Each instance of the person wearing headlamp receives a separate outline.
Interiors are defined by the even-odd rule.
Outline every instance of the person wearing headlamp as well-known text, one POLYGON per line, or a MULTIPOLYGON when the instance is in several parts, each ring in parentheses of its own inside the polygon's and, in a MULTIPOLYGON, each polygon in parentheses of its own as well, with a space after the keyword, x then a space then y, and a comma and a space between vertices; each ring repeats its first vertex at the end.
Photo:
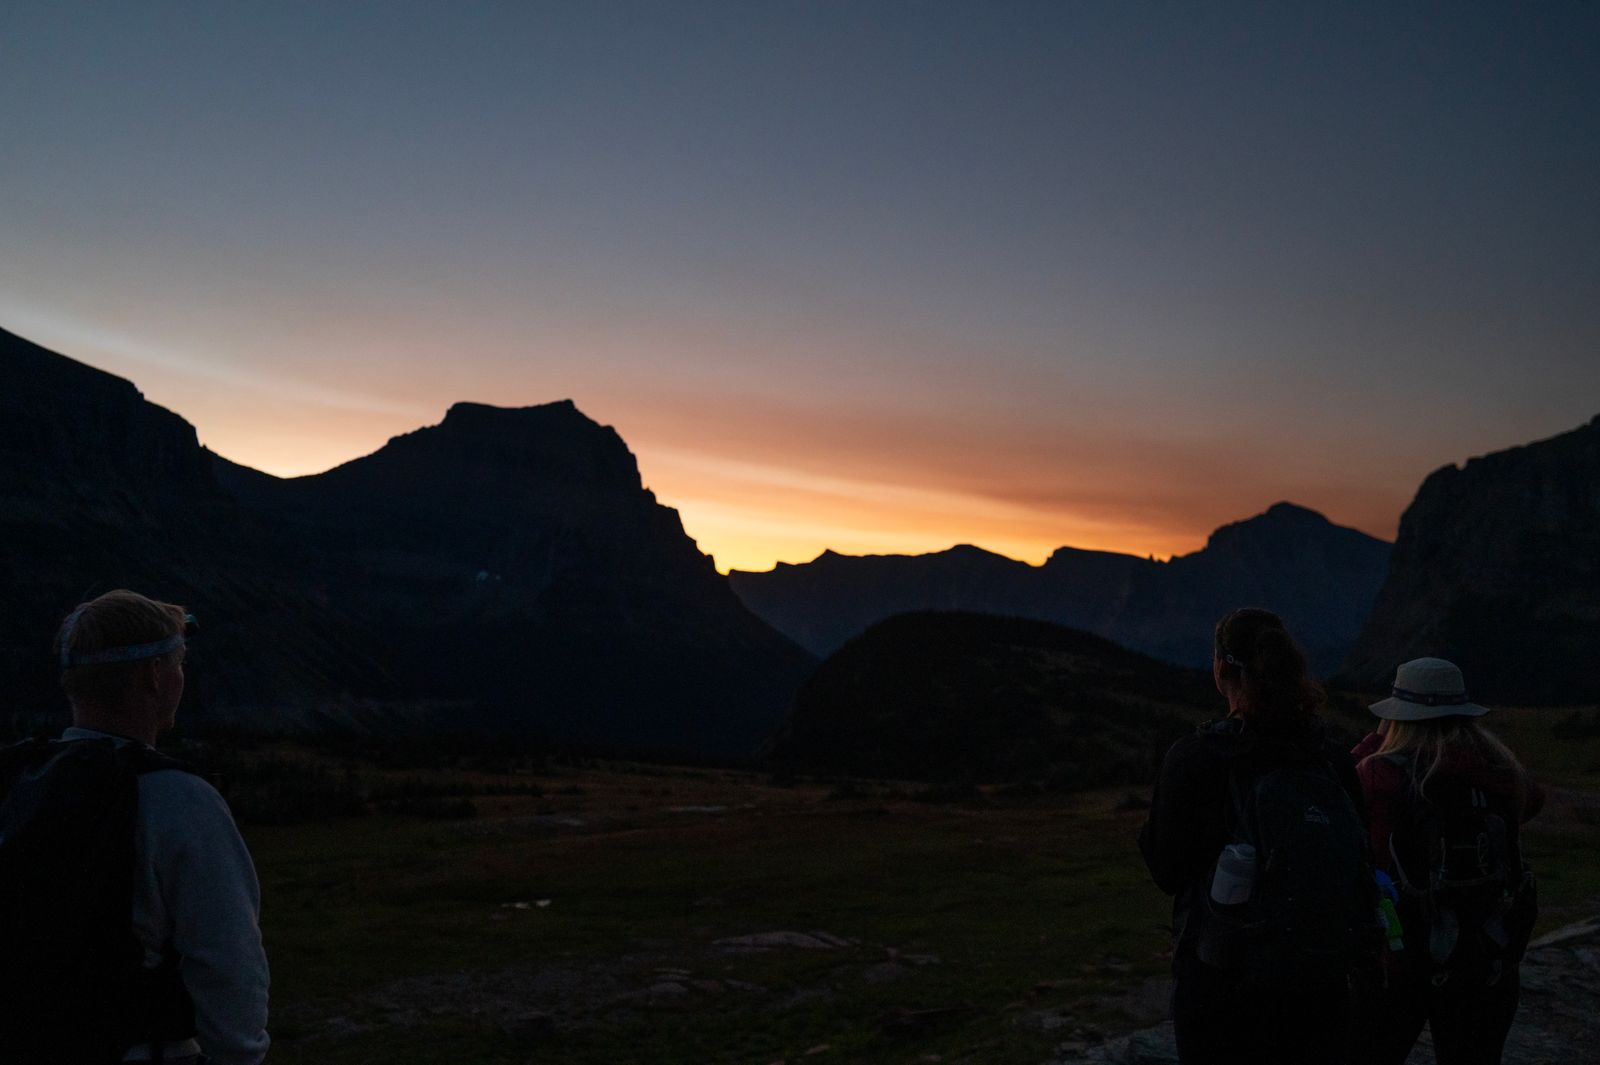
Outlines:
POLYGON ((184 658, 199 626, 183 608, 120 589, 75 607, 60 625, 54 649, 73 720, 57 741, 29 741, 0 752, 0 854, 15 848, 18 860, 1 863, 0 887, 0 917, 10 927, 3 979, 32 1004, 0 1017, 0 1038, 18 1061, 151 1061, 177 1065, 258 1065, 266 1055, 269 973, 259 928, 260 891, 253 863, 223 797, 199 775, 153 749, 159 735, 172 727, 185 689, 184 658), (9 968, 32 969, 32 979, 9 968), (72 984, 63 993, 51 980, 72 984))

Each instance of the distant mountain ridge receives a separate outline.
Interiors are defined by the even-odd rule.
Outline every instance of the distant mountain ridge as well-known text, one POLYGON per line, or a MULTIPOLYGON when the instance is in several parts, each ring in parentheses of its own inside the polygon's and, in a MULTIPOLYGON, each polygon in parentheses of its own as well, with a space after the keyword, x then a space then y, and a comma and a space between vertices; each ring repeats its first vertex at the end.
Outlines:
POLYGON ((1389 687, 1397 663, 1427 654, 1450 658, 1462 667, 1473 698, 1549 704, 1600 702, 1600 432, 1599 415, 1583 426, 1555 437, 1444 467, 1429 475, 1402 517, 1392 567, 1346 666, 1345 680, 1373 691, 1389 687))
POLYGON ((781 564, 766 574, 735 570, 729 576, 733 588, 753 611, 815 653, 826 655, 876 622, 902 612, 925 610, 975 611, 1040 620, 1088 631, 1164 661, 1201 668, 1210 662, 1212 625, 1224 612, 1245 605, 1265 606, 1282 614, 1320 672, 1331 672, 1343 659, 1357 635, 1386 572, 1390 545, 1357 530, 1335 525, 1317 512, 1280 502, 1256 517, 1218 528, 1202 550, 1164 562, 1123 554, 1062 548, 1037 567, 966 545, 922 556, 846 556, 827 552, 809 564, 781 564))
POLYGON ((202 449, 184 419, 144 400, 132 384, 0 331, 0 591, 10 608, 0 616, 0 658, 20 681, 3 699, 10 711, 61 705, 47 646, 57 621, 79 598, 122 585, 184 602, 202 616, 188 714, 214 722, 275 731, 357 727, 364 721, 417 730, 507 733, 620 753, 721 758, 747 756, 778 726, 812 657, 750 614, 684 532, 676 513, 643 488, 634 458, 615 431, 588 420, 570 401, 517 410, 457 403, 440 424, 396 437, 376 452, 319 475, 283 480, 229 462, 202 449))

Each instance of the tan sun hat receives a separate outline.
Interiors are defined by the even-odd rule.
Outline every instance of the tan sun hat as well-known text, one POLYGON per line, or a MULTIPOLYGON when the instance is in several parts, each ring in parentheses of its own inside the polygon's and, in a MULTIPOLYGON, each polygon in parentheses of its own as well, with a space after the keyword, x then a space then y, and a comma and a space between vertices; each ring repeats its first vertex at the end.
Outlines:
POLYGON ((1488 713, 1488 708, 1468 701, 1463 675, 1455 664, 1439 658, 1418 658, 1398 666, 1391 697, 1370 705, 1369 710, 1379 718, 1401 721, 1425 720, 1450 716, 1480 716, 1488 713))

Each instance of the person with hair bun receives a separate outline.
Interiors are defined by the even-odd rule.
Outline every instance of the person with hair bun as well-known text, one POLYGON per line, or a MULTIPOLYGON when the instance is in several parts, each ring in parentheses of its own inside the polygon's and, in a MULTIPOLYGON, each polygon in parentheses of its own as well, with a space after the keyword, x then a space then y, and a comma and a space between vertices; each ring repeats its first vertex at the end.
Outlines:
POLYGON ((1232 1065, 1328 1065, 1344 1061, 1350 973, 1371 935, 1377 901, 1368 861, 1360 788, 1348 750, 1326 732, 1319 717, 1325 694, 1309 674, 1306 658, 1276 613, 1251 607, 1230 612, 1215 626, 1212 673, 1229 713, 1175 743, 1165 757, 1138 845, 1155 883, 1174 898, 1173 1013, 1180 1061, 1186 1065, 1216 1062, 1232 1065))

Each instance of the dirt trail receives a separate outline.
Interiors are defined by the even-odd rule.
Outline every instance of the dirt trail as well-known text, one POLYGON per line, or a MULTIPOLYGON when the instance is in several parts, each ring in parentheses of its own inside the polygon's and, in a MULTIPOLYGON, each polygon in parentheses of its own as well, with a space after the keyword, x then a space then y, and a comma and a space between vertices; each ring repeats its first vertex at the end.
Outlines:
MULTIPOLYGON (((1548 934, 1532 943, 1521 967, 1523 993, 1520 1008, 1506 1047, 1502 1065, 1568 1065, 1593 1059, 1594 1048, 1600 1045, 1600 915, 1548 934)), ((1177 1065, 1170 1021, 1087 1047, 1069 1046, 1048 1065, 1177 1065)), ((1406 1065, 1434 1065, 1435 1057, 1426 1031, 1406 1065)))

